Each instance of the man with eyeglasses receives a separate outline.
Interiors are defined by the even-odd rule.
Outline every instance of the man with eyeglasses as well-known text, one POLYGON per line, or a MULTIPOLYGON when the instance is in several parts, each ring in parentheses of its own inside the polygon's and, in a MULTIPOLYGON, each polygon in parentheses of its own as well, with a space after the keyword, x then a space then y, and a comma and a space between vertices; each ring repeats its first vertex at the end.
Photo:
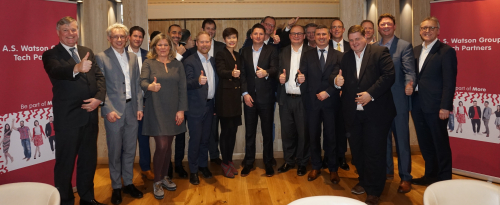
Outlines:
POLYGON ((336 156, 336 144, 338 143, 335 137, 337 128, 335 125, 337 111, 336 110, 340 103, 340 91, 329 84, 328 79, 331 73, 338 72, 342 56, 341 52, 333 49, 329 44, 330 36, 328 32, 328 28, 324 25, 319 25, 315 30, 317 48, 305 52, 300 62, 300 68, 297 74, 297 81, 300 85, 300 90, 306 114, 308 133, 310 140, 310 150, 312 169, 308 176, 308 181, 313 181, 321 175, 321 169, 322 165, 321 158, 321 135, 323 132, 323 145, 330 175, 330 181, 335 184, 339 183, 340 179, 337 172, 338 168, 338 164, 336 156), (323 130, 321 130, 322 126, 323 123, 323 130))
POLYGON ((398 159, 398 168, 401 181, 397 191, 399 193, 408 193, 411 189, 411 158, 409 124, 409 110, 410 112, 409 102, 413 89, 415 78, 415 66, 413 50, 413 46, 408 42, 395 36, 396 22, 395 17, 388 13, 380 15, 378 22, 378 30, 382 38, 378 43, 379 46, 387 47, 393 60, 396 78, 394 83, 391 88, 394 103, 396 107, 397 114, 393 121, 387 137, 387 166, 386 170, 387 178, 394 178, 394 172, 392 136, 394 136, 398 159))
POLYGON ((453 108, 453 100, 455 91, 457 71, 457 58, 455 49, 439 41, 438 37, 440 30, 440 25, 438 19, 434 17, 428 17, 421 22, 420 27, 420 36, 424 42, 420 45, 414 48, 415 62, 417 74, 416 87, 412 97, 412 118, 414 122, 420 148, 425 164, 425 173, 423 177, 412 180, 412 184, 421 185, 429 185, 437 181, 448 180, 452 178, 452 158, 447 126, 449 114, 453 108))
POLYGON ((309 146, 309 137, 307 133, 305 114, 300 88, 297 84, 295 77, 298 71, 300 65, 301 57, 304 53, 313 48, 303 44, 305 38, 304 27, 296 25, 290 29, 289 37, 291 41, 291 45, 284 47, 282 51, 279 55, 279 79, 280 85, 278 88, 278 95, 279 111, 281 123, 282 143, 285 163, 277 169, 279 173, 287 172, 298 164, 297 175, 302 176, 306 174, 306 167, 310 157, 309 146))
MULTIPOLYGON (((346 161, 345 154, 347 151, 347 138, 343 114, 341 111, 343 106, 339 103, 339 105, 335 108, 337 113, 335 121, 336 133, 336 141, 337 139, 336 150, 337 160, 339 165, 341 169, 348 171, 350 168, 346 161)), ((343 34, 345 30, 343 22, 338 18, 333 18, 330 29, 331 39, 329 43, 330 48, 334 49, 342 53, 346 53, 351 49, 348 42, 343 39, 343 34)), ((328 167, 328 157, 330 156, 325 156, 323 163, 323 168, 328 167)))
POLYGON ((370 20, 363 20, 360 25, 364 28, 365 32, 365 37, 368 43, 371 44, 375 43, 376 41, 374 33, 374 23, 370 20))
POLYGON ((96 61, 106 79, 106 88, 107 92, 104 104, 101 110, 101 115, 105 118, 104 122, 106 130, 106 139, 108 147, 108 153, 110 177, 113 190, 111 198, 111 203, 119 205, 122 201, 121 193, 122 189, 122 178, 124 186, 123 192, 130 195, 134 198, 143 198, 143 193, 136 188, 133 183, 133 166, 136 153, 138 126, 138 120, 142 120, 143 114, 143 99, 141 89, 139 85, 140 75, 139 66, 137 56, 133 53, 125 50, 125 46, 128 39, 128 28, 121 24, 116 23, 108 27, 106 31, 111 47, 96 55, 96 61))

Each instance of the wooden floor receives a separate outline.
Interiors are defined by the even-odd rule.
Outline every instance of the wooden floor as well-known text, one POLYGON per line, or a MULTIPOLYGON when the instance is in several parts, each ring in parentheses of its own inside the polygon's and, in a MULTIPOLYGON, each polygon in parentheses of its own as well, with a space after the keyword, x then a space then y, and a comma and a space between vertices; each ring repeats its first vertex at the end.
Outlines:
MULTIPOLYGON (((210 169, 215 176, 210 179, 205 179, 200 176, 200 185, 191 185, 188 179, 180 179, 175 173, 173 181, 177 184, 177 191, 166 191, 164 200, 156 200, 153 195, 153 182, 141 177, 139 164, 135 164, 133 181, 136 187, 144 193, 144 199, 135 199, 126 194, 122 194, 123 200, 122 204, 139 205, 170 204, 187 204, 196 205, 201 204, 214 205, 218 204, 237 205, 241 204, 272 205, 287 204, 297 199, 310 196, 329 195, 348 197, 363 201, 366 199, 366 194, 355 195, 350 192, 351 188, 358 182, 354 167, 350 163, 351 171, 338 170, 341 180, 339 184, 332 184, 329 180, 329 172, 322 170, 322 176, 311 182, 307 181, 307 176, 296 176, 296 168, 284 173, 277 174, 272 177, 266 177, 262 160, 256 160, 257 168, 246 177, 237 176, 233 179, 223 178, 220 166, 210 162, 210 169)), ((411 192, 404 194, 396 193, 401 178, 397 175, 397 158, 394 159, 396 173, 394 180, 387 180, 384 191, 381 197, 381 205, 391 205, 422 204, 425 186, 414 186, 411 192)), ((108 165, 98 165, 95 176, 95 198, 102 203, 110 204, 112 190, 109 175, 108 165)), ((412 155, 412 174, 415 178, 423 176, 424 171, 424 162, 421 155, 412 155)), ((453 179, 467 179, 469 178, 453 174, 453 179)), ((283 163, 283 159, 278 159, 278 167, 283 163)), ((79 201, 78 194, 75 193, 76 201, 79 201)), ((240 165, 240 161, 235 161, 236 165, 240 165)), ((186 161, 183 167, 187 167, 186 161)))

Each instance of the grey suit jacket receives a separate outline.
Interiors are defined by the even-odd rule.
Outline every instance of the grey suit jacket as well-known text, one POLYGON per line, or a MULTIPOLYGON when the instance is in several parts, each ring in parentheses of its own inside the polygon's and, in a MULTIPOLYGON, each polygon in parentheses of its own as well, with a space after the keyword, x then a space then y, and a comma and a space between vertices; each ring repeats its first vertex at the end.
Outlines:
MULTIPOLYGON (((391 88, 392 93, 394 102, 398 113, 405 113, 409 112, 410 108, 410 102, 409 97, 405 93, 405 88, 408 83, 412 81, 414 82, 414 87, 416 86, 416 82, 415 61, 412 44, 404 40, 397 38, 395 35, 389 51, 392 58, 394 64, 395 74, 395 81, 391 88)), ((377 43, 378 46, 382 39, 377 43)))
MULTIPOLYGON (((122 69, 116 56, 112 48, 111 47, 96 55, 96 61, 106 79, 106 87, 108 92, 106 93, 105 102, 101 109, 101 114, 104 118, 109 112, 115 111, 120 116, 122 116, 125 110, 126 104, 126 91, 125 78, 122 69)), ((140 84, 140 74, 137 56, 130 52, 125 51, 128 57, 129 71, 131 95, 131 102, 133 106, 134 114, 136 115, 138 111, 143 111, 143 105, 142 94, 140 84)))

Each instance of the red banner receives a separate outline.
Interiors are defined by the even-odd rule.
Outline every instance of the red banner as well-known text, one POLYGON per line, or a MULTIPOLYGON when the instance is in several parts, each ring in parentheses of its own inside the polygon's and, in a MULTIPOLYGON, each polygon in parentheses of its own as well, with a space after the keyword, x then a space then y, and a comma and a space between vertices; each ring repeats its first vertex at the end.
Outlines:
POLYGON ((500 76, 499 64, 500 48, 500 27, 496 26, 497 16, 500 16, 500 0, 486 0, 476 1, 465 0, 461 1, 455 1, 431 3, 431 14, 440 20, 440 32, 439 39, 456 49, 458 61, 458 72, 456 90, 454 102, 454 118, 449 120, 454 124, 449 124, 450 134, 450 141, 453 157, 453 168, 470 172, 496 177, 500 177, 500 118, 495 113, 500 107, 500 88, 498 80, 500 76), (487 108, 491 109, 490 113, 487 108))
POLYGON ((52 114, 52 86, 44 70, 41 59, 43 52, 59 43, 56 31, 56 22, 64 16, 71 16, 76 18, 76 4, 41 0, 1 0, 0 5, 0 17, 4 30, 0 39, 0 61, 2 65, 0 76, 2 102, 0 108, 0 184, 27 181, 48 183, 53 185, 53 169, 55 156, 50 144, 55 146, 55 142, 50 142, 45 133, 46 127, 52 114), (28 130, 34 140, 22 141, 28 130))

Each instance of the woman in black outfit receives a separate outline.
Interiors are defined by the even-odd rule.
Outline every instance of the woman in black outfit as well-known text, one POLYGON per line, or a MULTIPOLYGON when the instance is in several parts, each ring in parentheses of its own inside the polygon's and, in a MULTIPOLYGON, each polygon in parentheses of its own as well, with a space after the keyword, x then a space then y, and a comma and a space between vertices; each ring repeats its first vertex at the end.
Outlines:
POLYGON ((222 162, 221 164, 224 176, 232 179, 238 172, 233 163, 232 160, 238 126, 242 124, 241 116, 242 114, 242 107, 240 83, 240 72, 241 64, 239 54, 234 50, 237 44, 237 40, 238 33, 236 29, 232 28, 226 28, 223 32, 223 36, 226 46, 224 49, 216 54, 216 63, 217 73, 220 79, 216 94, 216 112, 220 120, 221 127, 220 140, 220 149, 222 156, 222 162))

